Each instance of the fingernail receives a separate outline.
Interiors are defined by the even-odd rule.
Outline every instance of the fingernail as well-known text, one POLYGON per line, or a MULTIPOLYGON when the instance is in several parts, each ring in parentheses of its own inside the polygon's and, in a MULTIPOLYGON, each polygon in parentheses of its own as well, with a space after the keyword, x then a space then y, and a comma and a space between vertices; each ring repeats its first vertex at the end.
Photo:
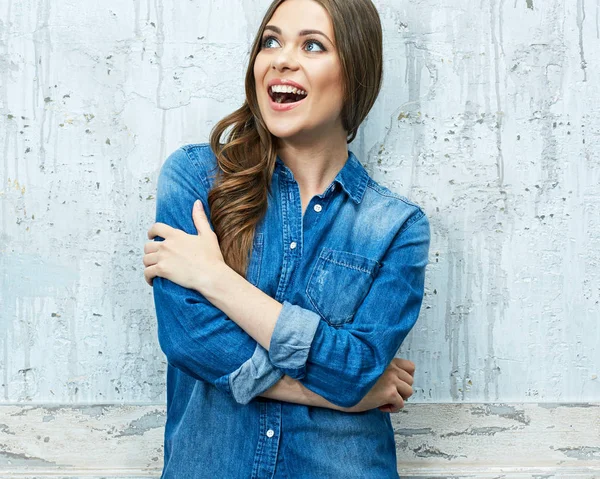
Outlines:
POLYGON ((201 204, 200 200, 196 200, 194 204, 194 206, 196 209, 200 209, 201 208, 201 204))

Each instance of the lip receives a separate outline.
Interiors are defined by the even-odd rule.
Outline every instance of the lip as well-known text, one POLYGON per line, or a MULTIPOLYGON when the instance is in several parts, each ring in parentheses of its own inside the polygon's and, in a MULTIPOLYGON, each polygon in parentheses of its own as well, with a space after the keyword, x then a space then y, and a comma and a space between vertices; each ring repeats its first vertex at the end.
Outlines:
POLYGON ((276 111, 286 111, 290 110, 299 106, 304 102, 305 102, 307 97, 306 97, 299 101, 292 103, 278 103, 274 101, 273 100, 269 94, 267 92, 267 95, 271 109, 275 110, 276 111))
POLYGON ((288 79, 281 79, 277 78, 269 81, 267 88, 267 95, 271 109, 278 111, 286 111, 290 110, 299 106, 306 100, 308 96, 308 92, 305 87, 304 87, 298 83, 288 79), (272 85, 288 85, 306 91, 307 95, 301 100, 294 103, 278 103, 274 101, 269 93, 269 90, 272 85))

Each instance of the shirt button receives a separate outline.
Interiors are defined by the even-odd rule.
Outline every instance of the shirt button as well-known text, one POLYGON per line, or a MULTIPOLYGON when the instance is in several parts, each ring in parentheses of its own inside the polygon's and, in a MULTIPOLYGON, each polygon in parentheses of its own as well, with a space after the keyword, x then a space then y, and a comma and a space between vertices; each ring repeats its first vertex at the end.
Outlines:
POLYGON ((266 434, 269 438, 273 436, 274 435, 274 431, 271 429, 269 429, 266 434))
POLYGON ((291 249, 295 249, 297 245, 297 243, 296 242, 292 242, 291 244, 290 242, 290 247, 291 249))
POLYGON ((318 204, 317 203, 314 207, 314 209, 316 212, 320 212, 322 210, 322 206, 318 204))

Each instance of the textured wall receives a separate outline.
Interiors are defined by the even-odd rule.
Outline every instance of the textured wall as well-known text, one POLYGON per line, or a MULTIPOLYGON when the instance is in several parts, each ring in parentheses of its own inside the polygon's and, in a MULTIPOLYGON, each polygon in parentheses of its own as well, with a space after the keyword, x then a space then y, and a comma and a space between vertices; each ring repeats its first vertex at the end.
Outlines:
MULTIPOLYGON (((418 364, 413 402, 590 401, 600 399, 600 165, 600 3, 589 0, 488 0, 377 0, 384 27, 385 76, 382 94, 351 147, 377 181, 421 204, 430 217, 432 229, 431 257, 421 318, 399 353, 418 364)), ((143 280, 142 248, 154 217, 156 177, 166 155, 183 143, 207 141, 211 126, 243 101, 243 77, 249 44, 268 1, 234 0, 143 1, 0 0, 0 402, 164 403, 165 360, 157 344, 151 288, 143 280)))
MULTIPOLYGON (((396 434, 398 469, 401 479, 467 479, 600 479, 600 403, 584 405, 568 403, 480 404, 454 403, 409 403, 399 413, 391 415, 396 434)), ((162 468, 162 440, 166 410, 163 405, 43 405, 33 406, 0 406, 0 479, 139 479, 159 476, 162 468)))

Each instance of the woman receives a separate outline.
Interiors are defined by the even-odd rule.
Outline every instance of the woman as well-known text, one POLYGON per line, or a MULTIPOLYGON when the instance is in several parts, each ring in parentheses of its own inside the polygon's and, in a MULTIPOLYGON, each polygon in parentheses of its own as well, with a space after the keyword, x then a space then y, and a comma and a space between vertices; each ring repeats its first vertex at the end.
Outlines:
POLYGON ((373 181, 348 146, 379 93, 382 71, 382 36, 379 15, 370 0, 274 0, 267 11, 252 48, 246 79, 246 103, 214 127, 208 144, 185 145, 169 156, 161 169, 157 189, 156 223, 150 228, 144 251, 145 278, 153 287, 158 323, 158 341, 168 360, 163 478, 397 478, 395 441, 389 412, 398 412, 412 392, 414 363, 393 357, 417 319, 422 301, 430 235, 428 219, 420 207, 373 181), (231 126, 224 144, 219 138, 231 126))

